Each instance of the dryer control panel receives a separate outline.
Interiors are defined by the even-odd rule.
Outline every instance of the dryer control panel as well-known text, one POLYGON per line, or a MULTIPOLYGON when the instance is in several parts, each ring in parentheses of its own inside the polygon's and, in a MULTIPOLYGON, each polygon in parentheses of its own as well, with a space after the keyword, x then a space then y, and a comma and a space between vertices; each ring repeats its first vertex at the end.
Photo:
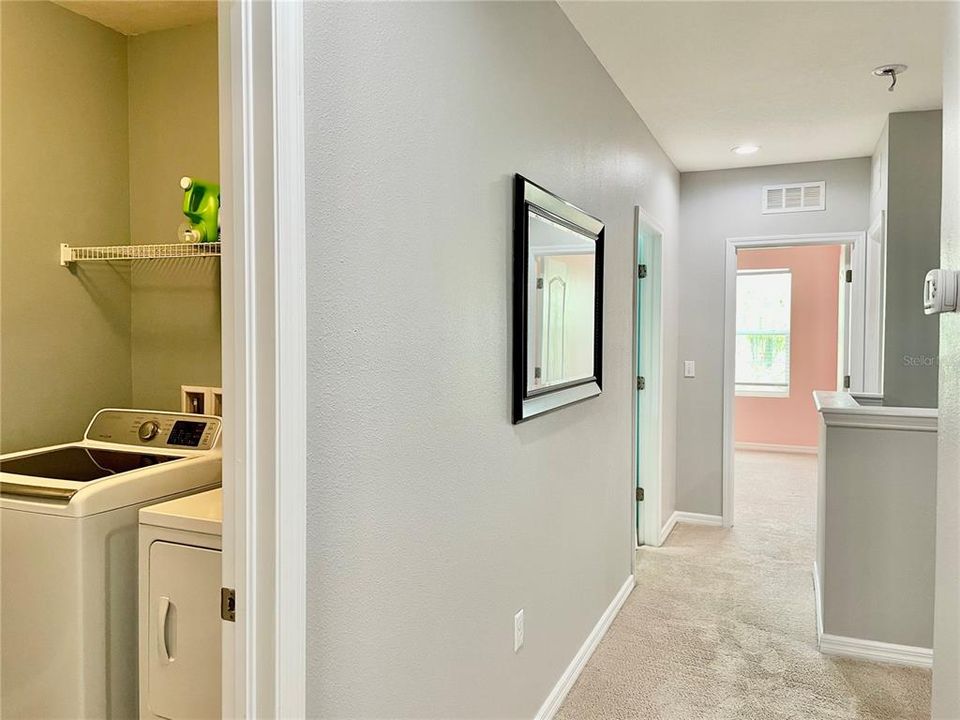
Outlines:
POLYGON ((96 414, 87 429, 84 439, 121 445, 167 448, 171 449, 210 450, 219 444, 221 429, 221 419, 215 416, 143 410, 105 409, 96 414))

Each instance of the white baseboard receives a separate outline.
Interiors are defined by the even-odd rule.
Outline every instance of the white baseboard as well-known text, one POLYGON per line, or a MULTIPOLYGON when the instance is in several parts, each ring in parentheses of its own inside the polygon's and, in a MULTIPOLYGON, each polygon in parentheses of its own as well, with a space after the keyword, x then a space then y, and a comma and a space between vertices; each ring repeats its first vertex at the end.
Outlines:
POLYGON ((663 545, 677 524, 677 513, 674 512, 663 527, 660 534, 659 541, 659 545, 663 545))
POLYGON ((554 716, 613 621, 635 586, 635 580, 634 575, 630 575, 626 580, 550 693, 536 714, 535 720, 550 720, 554 716))
POLYGON ((660 539, 660 546, 665 542, 678 523, 722 527, 722 516, 698 513, 679 511, 675 511, 661 530, 660 539))
POLYGON ((814 561, 813 570, 813 578, 815 598, 818 647, 821 654, 850 658, 860 660, 925 668, 931 668, 933 663, 933 651, 929 648, 915 647, 828 634, 823 632, 822 597, 817 565, 814 561))
POLYGON ((677 523, 682 523, 698 525, 715 526, 719 527, 722 526, 722 516, 707 514, 680 511, 676 511, 671 520, 677 523))
POLYGON ((933 663, 933 649, 900 645, 895 644, 826 634, 821 634, 819 644, 821 654, 838 656, 861 660, 925 668, 931 668, 933 663))
POLYGON ((823 634, 822 596, 819 578, 818 565, 817 561, 814 561, 812 570, 813 574, 813 583, 815 598, 815 604, 816 624, 818 647, 823 634))
POLYGON ((783 453, 794 454, 811 454, 815 455, 819 452, 817 446, 809 446, 787 445, 741 442, 735 443, 735 450, 783 453))

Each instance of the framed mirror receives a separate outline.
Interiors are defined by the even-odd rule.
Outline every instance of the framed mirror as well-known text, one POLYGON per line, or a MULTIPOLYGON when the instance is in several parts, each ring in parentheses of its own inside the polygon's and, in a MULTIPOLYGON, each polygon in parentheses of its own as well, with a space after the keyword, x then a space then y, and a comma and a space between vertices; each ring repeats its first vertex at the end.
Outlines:
POLYGON ((523 177, 516 174, 514 206, 514 358, 513 423, 519 423, 544 413, 600 394, 602 370, 603 223, 523 177))

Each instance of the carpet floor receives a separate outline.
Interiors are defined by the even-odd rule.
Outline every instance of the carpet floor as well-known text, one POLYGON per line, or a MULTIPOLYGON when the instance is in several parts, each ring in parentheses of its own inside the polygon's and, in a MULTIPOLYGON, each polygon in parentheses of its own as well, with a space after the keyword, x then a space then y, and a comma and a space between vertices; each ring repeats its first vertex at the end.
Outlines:
POLYGON ((638 552, 637 585, 556 716, 558 720, 591 719, 746 720, 863 718, 881 720, 929 718, 930 671, 831 658, 817 652, 814 596, 811 571, 815 553, 816 457, 740 451, 736 457, 736 524, 732 529, 678 524, 662 548, 641 548, 638 552))

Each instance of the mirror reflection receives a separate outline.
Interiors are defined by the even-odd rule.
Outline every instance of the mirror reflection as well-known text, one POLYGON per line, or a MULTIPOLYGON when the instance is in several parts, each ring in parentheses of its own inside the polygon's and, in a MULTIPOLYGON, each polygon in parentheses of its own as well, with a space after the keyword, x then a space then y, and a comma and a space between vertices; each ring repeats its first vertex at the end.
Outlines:
POLYGON ((529 254, 528 282, 527 393, 594 378, 594 347, 596 284, 596 240, 535 212, 528 209, 528 232, 529 254))

